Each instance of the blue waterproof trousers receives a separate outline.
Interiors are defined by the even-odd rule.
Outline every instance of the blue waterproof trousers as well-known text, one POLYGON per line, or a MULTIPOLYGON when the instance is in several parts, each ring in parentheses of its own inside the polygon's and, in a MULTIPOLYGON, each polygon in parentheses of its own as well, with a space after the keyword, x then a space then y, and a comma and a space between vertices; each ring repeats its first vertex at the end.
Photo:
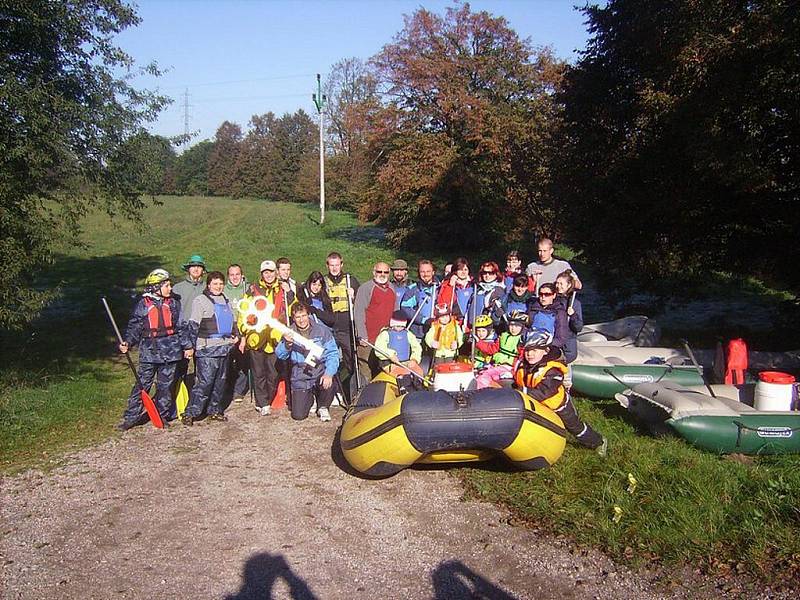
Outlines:
POLYGON ((208 415, 223 413, 221 404, 226 385, 229 360, 228 355, 214 357, 197 357, 196 364, 196 375, 195 382, 190 395, 189 403, 184 414, 196 418, 202 415, 205 410, 208 415))
MULTIPOLYGON (((170 362, 166 363, 140 363, 138 369, 139 377, 145 390, 149 392, 155 379, 156 394, 153 400, 164 423, 170 420, 170 414, 174 405, 171 389, 175 377, 177 362, 170 362)), ((146 413, 142 404, 139 384, 135 383, 130 394, 127 407, 123 415, 123 422, 130 424, 138 424, 146 421, 146 413)))

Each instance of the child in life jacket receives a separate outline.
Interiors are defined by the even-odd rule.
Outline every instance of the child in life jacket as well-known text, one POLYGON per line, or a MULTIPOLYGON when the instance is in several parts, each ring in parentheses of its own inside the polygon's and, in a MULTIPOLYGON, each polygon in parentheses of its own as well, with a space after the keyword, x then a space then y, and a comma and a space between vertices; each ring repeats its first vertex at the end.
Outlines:
POLYGON ((567 431, 573 434, 581 445, 597 451, 601 456, 605 456, 607 451, 607 440, 581 420, 568 392, 565 388, 563 381, 567 368, 563 361, 561 349, 552 346, 550 335, 545 332, 532 332, 526 340, 523 352, 514 365, 514 386, 552 410, 560 417, 567 431))
MULTIPOLYGON (((383 328, 376 337, 375 344, 376 352, 381 368, 387 372, 394 372, 392 361, 400 363, 421 376, 422 371, 419 365, 422 354, 422 347, 416 337, 408 328, 408 318, 403 310, 395 310, 390 318, 389 327, 383 328)), ((405 374, 405 370, 399 369, 396 374, 401 375, 405 374)))
POLYGON ((434 364, 453 362, 464 339, 463 330, 456 319, 454 319, 447 304, 438 304, 435 309, 435 319, 425 336, 425 344, 434 351, 434 364))
POLYGON ((522 273, 514 278, 512 287, 508 294, 504 297, 499 308, 496 308, 495 316, 500 318, 507 319, 512 312, 517 311, 527 313, 529 303, 533 301, 535 297, 528 287, 528 276, 522 273))
POLYGON ((483 389, 489 387, 496 387, 504 380, 511 380, 513 364, 519 353, 519 349, 523 340, 523 336, 528 320, 527 313, 520 311, 514 311, 508 318, 508 331, 503 333, 494 341, 478 341, 476 349, 491 356, 492 365, 485 369, 476 379, 477 389, 483 389))
MULTIPOLYGON (((191 357, 192 347, 180 318, 180 303, 171 295, 172 287, 169 273, 163 269, 155 269, 146 277, 144 291, 134 308, 119 348, 120 352, 127 353, 131 347, 139 346, 139 362, 138 375, 146 392, 155 381, 156 386, 155 403, 165 427, 174 409, 174 402, 171 391, 179 359, 191 357)), ((148 420, 143 407, 138 382, 131 391, 122 422, 117 425, 118 431, 125 431, 148 420)))
POLYGON ((477 344, 482 341, 489 342, 496 340, 496 335, 494 331, 492 318, 488 315, 484 314, 476 317, 474 325, 475 342, 472 342, 476 344, 474 365, 475 370, 480 370, 490 366, 491 360, 491 354, 483 352, 478 348, 477 344))

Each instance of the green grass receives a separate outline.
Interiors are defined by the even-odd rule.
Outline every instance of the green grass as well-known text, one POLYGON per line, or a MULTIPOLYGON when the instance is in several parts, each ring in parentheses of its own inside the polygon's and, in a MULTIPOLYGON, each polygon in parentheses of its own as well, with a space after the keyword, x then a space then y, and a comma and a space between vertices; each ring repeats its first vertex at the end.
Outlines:
MULTIPOLYGON (((303 280, 312 269, 324 270, 324 257, 333 249, 343 253, 347 268, 365 280, 374 261, 394 258, 378 229, 361 227, 351 214, 329 210, 324 228, 317 226, 318 212, 314 206, 259 201, 200 198, 162 198, 163 204, 146 210, 142 229, 127 221, 114 222, 95 213, 84 221, 84 247, 61 244, 54 264, 36 282, 43 287, 60 287, 59 296, 27 330, 18 334, 2 334, 3 361, 0 365, 0 472, 13 472, 26 467, 51 465, 71 449, 86 446, 113 435, 112 426, 120 417, 133 379, 118 354, 98 298, 106 294, 122 326, 126 321, 136 290, 149 270, 159 266, 180 275, 180 265, 191 253, 202 253, 211 269, 224 270, 229 262, 240 262, 251 279, 264 258, 291 257, 295 277, 303 280)), ((655 439, 641 434, 615 402, 597 403, 577 401, 582 416, 610 439, 611 451, 607 460, 571 444, 554 468, 531 474, 471 467, 455 470, 473 495, 508 506, 520 518, 572 538, 579 545, 599 547, 624 563, 702 564, 723 571, 732 565, 768 579, 795 574, 800 566, 800 461, 798 457, 756 458, 743 463, 695 450, 677 438, 655 439), (630 492, 629 472, 638 482, 630 492), (618 522, 613 520, 615 506, 621 510, 618 522)), ((401 254, 411 263, 421 257, 413 252, 401 254)), ((761 294, 754 283, 750 294, 761 294)), ((732 293, 722 285, 720 294, 732 293)))
POLYGON ((736 569, 776 583, 790 583, 800 572, 800 462, 797 456, 745 458, 741 461, 696 450, 677 437, 655 438, 642 434, 614 401, 576 400, 580 415, 609 438, 610 452, 605 459, 570 442, 562 459, 552 469, 532 474, 462 469, 459 474, 472 495, 507 506, 518 518, 569 536, 578 544, 601 548, 617 559, 637 566, 655 562, 666 564, 690 564, 716 570, 736 569))

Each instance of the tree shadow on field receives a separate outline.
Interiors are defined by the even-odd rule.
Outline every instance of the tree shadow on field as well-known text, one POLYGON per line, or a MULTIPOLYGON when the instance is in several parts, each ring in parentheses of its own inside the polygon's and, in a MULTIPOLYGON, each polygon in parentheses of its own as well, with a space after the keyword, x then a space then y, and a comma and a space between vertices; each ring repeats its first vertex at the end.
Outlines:
POLYGON ((316 600, 317 596, 312 593, 306 582, 293 572, 283 555, 275 555, 265 552, 253 555, 246 562, 243 571, 243 582, 239 591, 234 595, 227 595, 224 600, 267 600, 273 598, 273 586, 281 578, 289 588, 289 597, 295 600, 316 600))
POLYGON ((452 560, 441 563, 431 574, 434 591, 434 599, 439 600, 477 600, 481 599, 502 600, 516 600, 517 598, 483 577, 459 561, 452 560))
POLYGON ((117 355, 116 340, 101 302, 101 296, 106 297, 120 328, 123 332, 137 292, 136 283, 151 270, 161 265, 161 258, 151 255, 121 254, 97 257, 75 257, 61 254, 55 256, 54 264, 38 277, 34 285, 41 289, 59 289, 57 296, 41 310, 40 315, 21 331, 11 332, 0 330, 0 338, 4 359, 0 368, 21 384, 34 386, 54 377, 75 375, 88 369, 86 361, 117 355))
POLYGON ((340 239, 351 242, 362 243, 370 243, 383 246, 386 241, 386 229, 374 226, 348 226, 330 230, 326 230, 324 234, 326 238, 333 239, 340 239))

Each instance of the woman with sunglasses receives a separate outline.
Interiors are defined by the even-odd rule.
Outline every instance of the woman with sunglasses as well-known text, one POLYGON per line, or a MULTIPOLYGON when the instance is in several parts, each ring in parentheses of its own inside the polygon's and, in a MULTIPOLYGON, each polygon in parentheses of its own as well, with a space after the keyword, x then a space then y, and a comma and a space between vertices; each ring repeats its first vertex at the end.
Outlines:
POLYGON ((574 361, 577 357, 577 334, 582 330, 583 324, 582 306, 575 289, 575 279, 571 269, 567 269, 558 275, 555 284, 557 294, 557 298, 565 307, 568 322, 567 335, 563 349, 564 353, 564 362, 568 364, 574 361))
POLYGON ((334 326, 335 318, 331 301, 326 289, 324 277, 320 271, 312 271, 305 282, 297 286, 297 295, 299 302, 307 305, 310 309, 310 315, 315 322, 320 323, 330 328, 334 326))
POLYGON ((551 336, 552 340, 550 346, 563 351, 568 335, 568 322, 565 304, 557 298, 555 284, 551 283, 545 283, 539 286, 538 298, 529 303, 528 311, 531 333, 544 332, 551 336))
POLYGON ((477 284, 476 299, 476 316, 482 314, 493 314, 497 312, 497 308, 502 306, 502 301, 505 295, 505 288, 504 283, 501 279, 499 266, 492 261, 482 263, 479 272, 479 280, 477 284))
POLYGON ((443 281, 437 300, 437 305, 446 305, 459 324, 464 325, 465 321, 469 322, 474 291, 474 282, 470 274, 469 264, 466 258, 460 257, 453 262, 451 275, 443 281))

